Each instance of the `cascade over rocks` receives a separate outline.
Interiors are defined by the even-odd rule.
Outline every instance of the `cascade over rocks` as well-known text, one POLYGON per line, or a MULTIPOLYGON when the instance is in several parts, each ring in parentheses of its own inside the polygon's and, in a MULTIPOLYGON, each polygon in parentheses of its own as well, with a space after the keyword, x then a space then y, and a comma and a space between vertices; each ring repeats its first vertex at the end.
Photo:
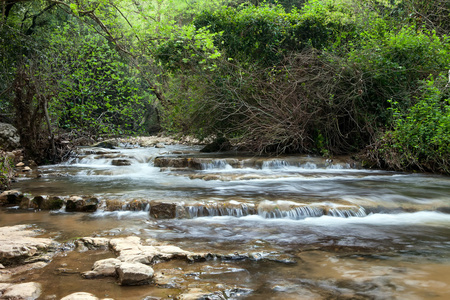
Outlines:
POLYGON ((5 123, 0 123, 0 149, 3 149, 9 151, 16 149, 20 147, 20 137, 18 131, 13 125, 5 123))

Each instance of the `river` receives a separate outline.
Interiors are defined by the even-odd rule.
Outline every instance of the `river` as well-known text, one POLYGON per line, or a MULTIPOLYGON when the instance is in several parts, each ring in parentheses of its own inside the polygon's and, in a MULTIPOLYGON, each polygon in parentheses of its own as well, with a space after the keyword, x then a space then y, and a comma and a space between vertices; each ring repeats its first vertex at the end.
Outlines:
POLYGON ((201 263, 165 262, 160 265, 167 270, 184 270, 173 277, 174 285, 163 287, 150 286, 120 287, 111 279, 85 280, 76 272, 62 274, 56 270, 63 265, 72 270, 88 271, 96 259, 115 256, 108 252, 89 252, 65 251, 54 259, 48 267, 22 275, 23 280, 36 280, 44 285, 43 299, 57 299, 72 292, 81 291, 90 292, 101 298, 128 299, 143 299, 150 296, 173 300, 184 290, 194 288, 219 291, 213 299, 450 299, 450 178, 436 175, 402 173, 363 169, 349 159, 328 160, 309 156, 255 157, 240 153, 225 153, 214 155, 200 153, 198 147, 172 145, 165 148, 136 148, 104 149, 82 148, 67 163, 39 167, 40 177, 20 179, 12 188, 34 195, 53 195, 63 197, 74 195, 92 195, 100 200, 99 210, 92 213, 67 213, 63 210, 34 212, 9 209, 0 211, 0 225, 31 224, 45 230, 47 234, 63 244, 82 236, 114 237, 131 235, 163 241, 190 251, 208 251, 219 253, 252 253, 253 259, 214 260, 201 263), (174 218, 153 218, 151 214, 153 203, 174 203, 177 208, 174 218))

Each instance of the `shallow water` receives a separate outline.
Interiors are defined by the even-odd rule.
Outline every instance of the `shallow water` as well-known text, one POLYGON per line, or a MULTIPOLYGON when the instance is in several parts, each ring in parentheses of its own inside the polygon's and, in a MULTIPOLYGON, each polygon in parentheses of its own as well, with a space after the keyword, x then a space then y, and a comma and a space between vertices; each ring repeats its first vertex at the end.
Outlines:
POLYGON ((47 267, 27 275, 31 279, 44 283, 44 297, 60 298, 74 291, 92 292, 99 297, 111 297, 115 299, 140 299, 150 295, 165 298, 174 298, 185 290, 196 287, 211 291, 222 291, 223 298, 240 299, 450 299, 450 213, 450 178, 436 175, 400 173, 361 169, 348 159, 336 159, 332 162, 313 157, 290 157, 262 158, 230 153, 213 156, 199 153, 197 148, 170 145, 166 149, 146 148, 105 150, 84 149, 68 163, 40 168, 41 178, 22 179, 13 187, 34 195, 94 195, 104 204, 96 213, 32 212, 5 210, 0 212, 0 225, 33 224, 62 243, 81 236, 137 236, 165 241, 191 251, 210 251, 218 253, 256 253, 261 258, 251 261, 211 261, 203 263, 169 262, 156 265, 155 270, 183 270, 183 274, 173 275, 178 288, 138 287, 118 287, 112 279, 84 280, 77 272, 62 275, 56 271, 64 263, 71 270, 88 271, 97 257, 113 257, 109 252, 78 253, 71 251, 64 252, 47 267), (126 204, 132 200, 175 203, 182 208, 175 219, 152 219, 147 211, 126 211, 126 204), (199 168, 160 168, 153 165, 157 156, 177 158, 204 158, 199 168), (105 203, 111 200, 121 201, 124 210, 109 211, 105 203), (113 166, 113 159, 126 159, 130 166, 113 166), (231 286, 242 289, 230 293, 231 286))

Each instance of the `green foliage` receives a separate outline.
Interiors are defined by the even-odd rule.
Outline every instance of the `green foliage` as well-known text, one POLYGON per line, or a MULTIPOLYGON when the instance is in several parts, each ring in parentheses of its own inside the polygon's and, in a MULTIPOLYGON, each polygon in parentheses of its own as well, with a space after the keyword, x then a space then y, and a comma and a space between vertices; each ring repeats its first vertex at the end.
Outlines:
POLYGON ((327 14, 323 10, 313 9, 319 7, 320 3, 306 5, 301 11, 294 9, 288 13, 281 5, 273 6, 266 3, 258 6, 248 5, 243 5, 238 8, 226 7, 212 11, 205 11, 195 18, 194 23, 197 28, 207 28, 212 32, 222 34, 216 35, 215 43, 218 48, 225 52, 227 56, 240 62, 255 63, 266 66, 280 61, 284 55, 292 51, 300 51, 308 46, 321 49, 332 45, 342 35, 342 31, 348 32, 354 30, 354 25, 351 17, 350 10, 334 12, 327 14))
POLYGON ((450 173, 450 93, 442 87, 448 79, 443 77, 435 81, 433 77, 423 82, 419 96, 415 100, 416 103, 405 112, 400 109, 398 102, 392 102, 393 124, 393 130, 387 132, 384 138, 386 142, 380 150, 391 168, 404 169, 418 168, 422 170, 428 170, 446 173, 450 173))
POLYGON ((1 156, 0 157, 0 190, 5 190, 9 188, 10 187, 10 183, 13 176, 13 167, 14 169, 13 161, 8 157, 7 157, 3 151, 0 151, 1 156))
POLYGON ((129 68, 126 63, 111 46, 108 42, 101 37, 85 30, 76 31, 76 27, 72 25, 61 30, 53 32, 51 44, 55 52, 49 63, 53 64, 53 68, 59 71, 59 91, 57 99, 52 103, 51 108, 61 128, 86 131, 93 135, 114 134, 124 134, 143 133, 142 123, 145 113, 151 105, 150 100, 140 90, 145 88, 144 83, 138 78, 138 74, 129 68), (74 39, 68 40, 65 36, 72 36, 74 39))
POLYGON ((388 106, 387 100, 391 99, 396 102, 404 109, 411 104, 410 99, 420 85, 420 81, 425 79, 431 74, 436 75, 447 69, 450 64, 450 49, 449 38, 446 36, 438 37, 435 32, 424 29, 419 29, 414 26, 405 26, 399 30, 393 29, 386 31, 367 31, 363 33, 360 44, 349 52, 349 62, 357 65, 364 73, 364 79, 367 84, 366 92, 363 96, 363 101, 378 117, 380 124, 385 124, 389 121, 388 106))

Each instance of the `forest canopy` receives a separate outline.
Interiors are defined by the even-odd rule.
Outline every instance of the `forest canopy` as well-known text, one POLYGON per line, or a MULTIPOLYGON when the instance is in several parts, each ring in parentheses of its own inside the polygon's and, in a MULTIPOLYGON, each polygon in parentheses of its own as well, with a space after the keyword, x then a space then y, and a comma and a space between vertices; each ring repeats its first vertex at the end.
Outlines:
POLYGON ((161 0, 2 0, 0 26, 0 121, 14 124, 18 129, 28 155, 39 158, 42 162, 58 159, 61 140, 84 137, 147 134, 163 131, 175 134, 190 134, 200 138, 226 137, 244 149, 257 153, 306 153, 330 156, 339 154, 362 153, 365 161, 379 167, 401 170, 414 169, 450 173, 450 97, 449 88, 450 50, 450 2, 445 0, 287 0, 283 1, 161 0))

